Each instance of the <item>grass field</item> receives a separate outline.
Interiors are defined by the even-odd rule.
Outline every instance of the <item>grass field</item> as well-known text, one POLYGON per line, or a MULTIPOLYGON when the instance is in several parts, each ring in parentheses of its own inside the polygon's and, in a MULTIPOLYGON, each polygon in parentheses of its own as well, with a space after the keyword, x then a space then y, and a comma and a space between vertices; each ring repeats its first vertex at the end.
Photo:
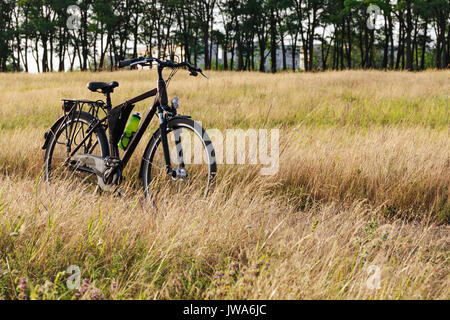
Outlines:
MULTIPOLYGON (((211 80, 190 78, 180 71, 171 82, 168 94, 180 97, 180 113, 189 114, 207 128, 280 129, 280 169, 274 176, 261 176, 257 165, 219 165, 217 186, 206 200, 198 194, 172 195, 161 189, 154 207, 149 207, 143 199, 137 176, 140 158, 151 133, 156 127, 156 119, 126 171, 125 196, 119 197, 105 193, 101 194, 65 180, 47 184, 39 180, 43 164, 43 134, 61 114, 60 98, 103 98, 86 90, 87 81, 118 80, 120 84, 113 96, 114 104, 155 87, 156 75, 151 71, 29 75, 0 73, 0 299, 181 299, 450 299, 449 259, 450 245, 450 71, 411 73, 367 71, 330 72, 313 74, 285 73, 276 74, 211 72, 211 80), (81 290, 69 290, 66 285, 69 275, 64 272, 71 265, 79 266, 83 280, 81 290), (378 289, 369 289, 374 268, 379 268, 381 281, 378 289)), ((145 111, 149 104, 139 103, 136 110, 145 111)))

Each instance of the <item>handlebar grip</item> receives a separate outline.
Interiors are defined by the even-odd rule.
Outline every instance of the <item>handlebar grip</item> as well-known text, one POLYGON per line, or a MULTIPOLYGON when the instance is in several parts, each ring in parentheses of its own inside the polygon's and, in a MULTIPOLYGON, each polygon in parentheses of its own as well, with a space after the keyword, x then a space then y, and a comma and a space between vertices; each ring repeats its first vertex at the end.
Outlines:
POLYGON ((133 59, 127 59, 120 61, 118 67, 121 68, 128 66, 133 63, 145 60, 145 58, 141 57, 133 59))
POLYGON ((118 67, 121 68, 128 66, 132 63, 131 60, 128 59, 126 60, 119 61, 118 67))
POLYGON ((201 69, 196 67, 197 66, 192 66, 192 65, 186 62, 187 63, 185 63, 188 68, 188 69, 190 73, 190 75, 195 77, 197 76, 199 71, 201 72, 201 69))

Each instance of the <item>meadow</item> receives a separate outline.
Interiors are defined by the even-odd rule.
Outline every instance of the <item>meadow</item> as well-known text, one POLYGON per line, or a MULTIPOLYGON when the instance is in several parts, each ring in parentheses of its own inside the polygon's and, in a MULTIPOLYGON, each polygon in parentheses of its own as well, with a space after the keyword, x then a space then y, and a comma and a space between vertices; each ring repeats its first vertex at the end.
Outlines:
MULTIPOLYGON (((0 299, 450 299, 449 259, 450 245, 450 71, 427 71, 422 73, 366 71, 267 74, 244 72, 210 72, 211 79, 193 78, 180 71, 170 83, 169 96, 180 97, 180 113, 190 115, 206 128, 280 129, 280 167, 275 175, 261 176, 258 165, 219 165, 216 188, 207 198, 195 193, 174 195, 159 189, 156 203, 150 207, 144 199, 137 175, 145 145, 158 123, 155 119, 125 172, 124 196, 95 192, 85 187, 63 180, 48 184, 42 181, 44 133, 61 114, 61 98, 102 99, 102 95, 88 92, 86 82, 117 80, 121 84, 112 95, 113 105, 155 87, 157 75, 152 71, 122 71, 97 73, 0 74, 0 299), (67 269, 72 264, 80 268, 82 282, 80 290, 67 288, 67 269), (379 270, 380 286, 371 287, 374 271, 379 270)), ((148 103, 140 102, 135 109, 142 111, 148 109, 148 103)))

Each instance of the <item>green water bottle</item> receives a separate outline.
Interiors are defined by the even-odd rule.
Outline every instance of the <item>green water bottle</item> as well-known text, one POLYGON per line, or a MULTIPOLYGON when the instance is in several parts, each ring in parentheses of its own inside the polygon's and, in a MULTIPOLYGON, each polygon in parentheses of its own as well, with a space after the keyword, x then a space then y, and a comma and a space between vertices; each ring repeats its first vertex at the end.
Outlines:
POLYGON ((134 112, 132 116, 129 118, 120 141, 119 144, 119 148, 125 151, 131 139, 137 130, 138 128, 141 117, 141 114, 138 112, 134 112))

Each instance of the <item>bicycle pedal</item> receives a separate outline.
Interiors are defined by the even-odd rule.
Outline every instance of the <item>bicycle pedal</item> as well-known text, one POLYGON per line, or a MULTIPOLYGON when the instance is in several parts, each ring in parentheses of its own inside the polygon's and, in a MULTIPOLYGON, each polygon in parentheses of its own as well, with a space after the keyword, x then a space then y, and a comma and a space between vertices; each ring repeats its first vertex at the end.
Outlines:
POLYGON ((120 197, 124 196, 125 194, 125 193, 122 189, 118 189, 117 191, 116 189, 115 195, 119 196, 120 197))

